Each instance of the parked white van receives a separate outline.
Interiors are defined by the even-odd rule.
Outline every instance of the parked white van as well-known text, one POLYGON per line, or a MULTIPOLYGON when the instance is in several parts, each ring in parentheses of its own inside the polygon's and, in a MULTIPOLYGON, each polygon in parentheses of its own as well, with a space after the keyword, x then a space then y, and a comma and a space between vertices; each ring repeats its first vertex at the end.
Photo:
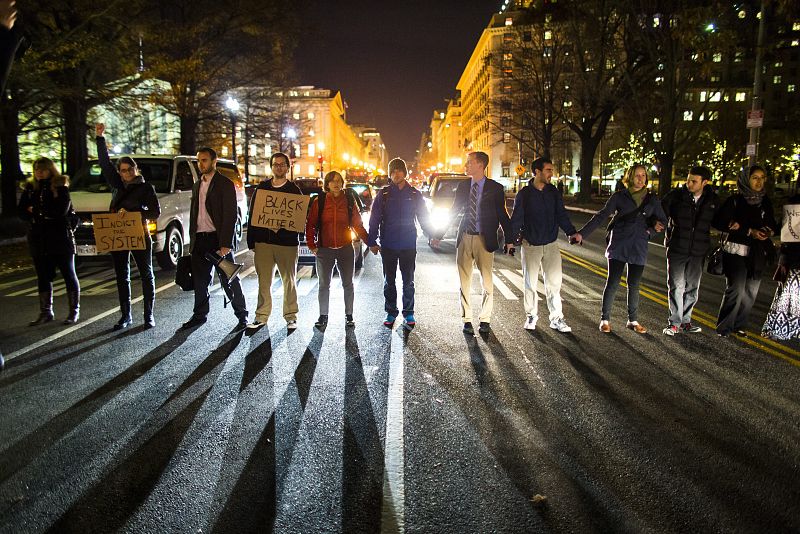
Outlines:
MULTIPOLYGON (((155 258, 162 269, 173 269, 189 241, 189 222, 192 186, 200 177, 195 156, 129 155, 135 160, 144 179, 154 186, 161 206, 161 216, 155 221, 149 221, 148 228, 153 238, 153 250, 155 258)), ((85 259, 97 256, 92 221, 92 213, 107 213, 111 202, 111 190, 103 177, 97 160, 91 160, 70 181, 70 193, 73 205, 81 220, 75 235, 77 256, 85 259)), ((247 224, 248 208, 243 181, 235 164, 229 160, 217 159, 217 171, 232 180, 236 187, 238 214, 235 234, 237 242, 241 239, 244 225, 247 224)), ((111 158, 114 163, 122 155, 116 155, 111 158)))

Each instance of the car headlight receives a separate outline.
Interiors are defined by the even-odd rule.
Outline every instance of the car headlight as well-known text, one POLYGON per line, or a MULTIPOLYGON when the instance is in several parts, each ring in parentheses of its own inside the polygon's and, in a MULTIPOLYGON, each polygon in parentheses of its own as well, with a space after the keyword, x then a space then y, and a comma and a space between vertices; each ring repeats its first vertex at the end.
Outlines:
POLYGON ((446 227, 450 222, 451 216, 451 210, 448 208, 443 208, 434 208, 433 212, 431 217, 433 226, 437 229, 442 229, 446 227))
POLYGON ((154 221, 148 221, 147 224, 147 231, 152 235, 156 234, 157 228, 157 223, 154 221))

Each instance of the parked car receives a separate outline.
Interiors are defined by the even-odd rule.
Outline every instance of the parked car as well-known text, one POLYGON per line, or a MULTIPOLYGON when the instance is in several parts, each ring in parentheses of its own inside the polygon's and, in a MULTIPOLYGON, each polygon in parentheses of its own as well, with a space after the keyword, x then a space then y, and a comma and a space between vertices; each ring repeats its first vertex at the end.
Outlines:
MULTIPOLYGON (((200 178, 195 156, 171 156, 131 155, 135 160, 144 179, 154 186, 161 206, 161 215, 157 220, 148 222, 148 229, 153 239, 153 250, 155 258, 162 269, 174 269, 178 260, 183 254, 185 245, 189 243, 189 223, 192 185, 200 178)), ((95 243, 92 220, 92 213, 108 213, 111 197, 110 188, 103 177, 97 160, 91 160, 71 179, 70 190, 73 205, 81 221, 75 233, 76 253, 82 260, 98 256, 95 243)), ((244 227, 247 223, 248 207, 243 181, 236 166, 232 161, 219 159, 217 163, 217 170, 233 182, 236 188, 238 214, 235 232, 237 241, 241 239, 244 227)))
MULTIPOLYGON (((304 231, 300 237, 300 244, 298 258, 298 265, 311 265, 315 267, 316 263, 316 256, 309 250, 304 231)), ((357 255, 356 258, 355 268, 360 269, 363 265, 363 257, 366 250, 366 244, 362 242, 356 233, 351 231, 357 255)), ((355 208, 359 210, 365 227, 368 228, 369 215, 369 211, 364 205, 358 195, 355 195, 356 203, 355 208)), ((301 187, 301 191, 305 194, 310 196, 312 201, 323 189, 320 187, 307 187, 301 187)))
POLYGON ((346 187, 356 193, 367 210, 371 210, 371 209, 375 195, 375 191, 371 185, 367 183, 348 183, 346 187))
POLYGON ((471 180, 469 176, 461 174, 439 174, 432 178, 427 200, 427 206, 431 214, 431 220, 433 225, 437 230, 441 230, 449 226, 448 236, 454 236, 460 223, 461 215, 458 215, 454 221, 451 212, 455 198, 456 191, 458 187, 462 182, 471 180))

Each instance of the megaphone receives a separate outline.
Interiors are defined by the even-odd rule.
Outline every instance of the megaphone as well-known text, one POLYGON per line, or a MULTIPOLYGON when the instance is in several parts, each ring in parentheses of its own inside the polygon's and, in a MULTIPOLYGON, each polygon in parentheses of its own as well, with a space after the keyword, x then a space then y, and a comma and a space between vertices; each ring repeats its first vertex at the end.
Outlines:
POLYGON ((244 266, 243 264, 233 262, 221 256, 215 252, 207 252, 205 255, 206 259, 214 265, 222 273, 226 276, 228 284, 237 277, 239 273, 244 266))

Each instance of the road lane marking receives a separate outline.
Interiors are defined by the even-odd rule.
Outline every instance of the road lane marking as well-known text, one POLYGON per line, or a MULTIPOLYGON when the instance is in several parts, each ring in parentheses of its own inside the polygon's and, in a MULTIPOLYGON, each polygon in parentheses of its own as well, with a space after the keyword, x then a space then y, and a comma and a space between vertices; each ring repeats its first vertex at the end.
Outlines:
MULTIPOLYGON (((746 337, 734 336, 734 338, 761 351, 781 359, 795 366, 800 367, 800 352, 767 338, 763 338, 759 333, 748 331, 746 337)), ((561 250, 562 256, 569 261, 603 277, 607 277, 607 269, 561 250)), ((646 298, 668 308, 667 296, 657 290, 641 284, 639 293, 646 298)), ((693 312, 693 319, 698 323, 715 330, 716 326, 716 317, 696 309, 693 312)), ((622 282, 623 287, 627 287, 626 283, 622 282)))
MULTIPOLYGON (((117 306, 106 311, 87 319, 82 319, 77 323, 57 333, 11 353, 5 356, 5 360, 8 361, 39 348, 51 342, 59 339, 69 334, 114 314, 120 312, 120 307, 117 306)), ((156 288, 155 293, 157 294, 170 288, 176 285, 174 281, 156 288)), ((240 280, 253 272, 256 269, 252 266, 239 275, 240 280)), ((140 296, 130 300, 132 305, 142 301, 144 296, 140 296)), ((210 288, 209 294, 219 289, 220 285, 218 283, 210 288)))
POLYGON ((503 295, 507 300, 514 301, 518 300, 518 298, 497 276, 493 276, 493 283, 503 295))
POLYGON ((404 475, 404 354, 403 338, 393 334, 391 338, 391 347, 389 373, 384 459, 383 496, 383 502, 381 524, 381 533, 401 533, 405 531, 404 514, 405 498, 404 475))

